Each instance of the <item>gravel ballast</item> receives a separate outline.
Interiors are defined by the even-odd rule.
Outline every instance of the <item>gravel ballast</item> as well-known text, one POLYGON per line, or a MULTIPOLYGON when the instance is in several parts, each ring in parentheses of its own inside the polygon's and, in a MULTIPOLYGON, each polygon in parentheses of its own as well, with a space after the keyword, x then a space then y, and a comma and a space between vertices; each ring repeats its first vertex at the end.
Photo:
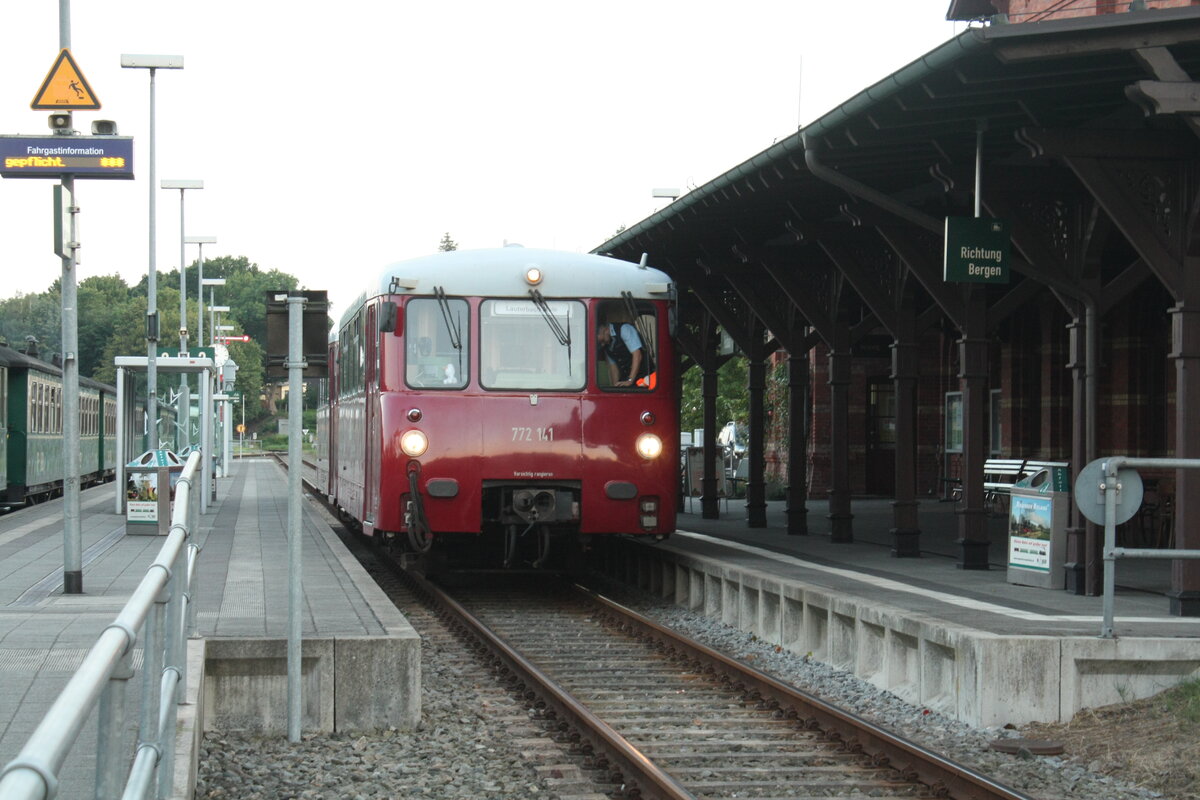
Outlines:
MULTIPOLYGON (((423 716, 416 732, 387 731, 366 735, 314 735, 293 746, 281 735, 268 738, 230 731, 207 732, 202 746, 197 798, 379 798, 402 797, 477 798, 592 797, 597 788, 570 778, 569 757, 552 745, 530 741, 542 733, 529 711, 493 683, 491 673, 451 638, 425 632, 414 614, 413 623, 422 634, 423 716)), ((660 623, 679 630, 720 651, 976 769, 1031 796, 1048 800, 1085 797, 1091 800, 1137 800, 1162 796, 1089 771, 1060 757, 999 753, 989 746, 994 739, 1017 737, 1016 731, 975 728, 919 706, 913 706, 850 675, 755 639, 750 635, 638 591, 607 586, 608 595, 660 623)))

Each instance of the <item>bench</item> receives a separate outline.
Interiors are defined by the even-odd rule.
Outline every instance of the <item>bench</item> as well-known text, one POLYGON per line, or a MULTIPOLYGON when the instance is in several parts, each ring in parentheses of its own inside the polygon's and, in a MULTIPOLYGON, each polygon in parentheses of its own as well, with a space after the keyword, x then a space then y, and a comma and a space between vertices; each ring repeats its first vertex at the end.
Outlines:
MULTIPOLYGON (((1016 483, 1044 469, 1055 467, 1070 467, 1069 463, 1058 461, 1045 461, 1029 459, 1008 459, 993 458, 985 460, 983 469, 984 504, 990 508, 994 507, 1001 498, 1009 496, 1012 488, 1016 483)), ((961 499, 962 487, 962 479, 946 479, 954 485, 950 493, 955 501, 961 499)))

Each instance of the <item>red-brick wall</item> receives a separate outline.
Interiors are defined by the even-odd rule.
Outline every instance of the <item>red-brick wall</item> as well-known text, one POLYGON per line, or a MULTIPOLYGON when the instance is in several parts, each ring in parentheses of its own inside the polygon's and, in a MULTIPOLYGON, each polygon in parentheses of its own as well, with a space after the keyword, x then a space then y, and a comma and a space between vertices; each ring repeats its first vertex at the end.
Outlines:
MULTIPOLYGON (((1077 17, 1083 17, 1126 12, 1130 4, 1129 0, 992 0, 992 5, 1000 12, 1008 15, 1010 23, 1020 23, 1077 17)), ((1147 0, 1146 5, 1150 9, 1181 7, 1200 5, 1200 0, 1147 0)))

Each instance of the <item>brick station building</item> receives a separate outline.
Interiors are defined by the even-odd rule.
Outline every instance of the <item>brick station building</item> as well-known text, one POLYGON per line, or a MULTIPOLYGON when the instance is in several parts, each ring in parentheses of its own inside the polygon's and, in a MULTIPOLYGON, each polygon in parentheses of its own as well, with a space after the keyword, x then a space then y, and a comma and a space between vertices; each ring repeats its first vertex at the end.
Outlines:
MULTIPOLYGON (((895 497, 894 555, 919 553, 920 505, 945 496, 958 479, 960 569, 988 569, 983 465, 995 456, 1068 462, 1075 473, 1101 455, 1200 458, 1200 415, 1190 414, 1188 398, 1200 395, 1200 229, 1200 85, 1200 10, 1181 0, 1122 2, 1055 0, 954 0, 947 17, 971 21, 967 30, 803 128, 596 248, 635 261, 644 252, 680 286, 680 345, 687 365, 704 371, 706 399, 715 395, 718 329, 730 335, 749 361, 751 460, 746 488, 748 524, 764 526, 767 481, 786 486, 789 533, 807 533, 806 499, 828 496, 833 541, 853 538, 852 497, 866 495, 895 497), (943 271, 946 218, 1003 219, 1011 245, 1008 281, 946 280, 943 271), (787 427, 772 426, 765 411, 769 385, 784 387, 787 427)), ((1200 549, 1200 471, 1171 469, 1144 475, 1153 516, 1124 531, 1150 546, 1200 549)), ((1100 530, 1073 510, 1067 534, 1067 590, 1091 594, 1100 592, 1100 530)), ((1170 596, 1173 613, 1200 616, 1200 563, 1173 561, 1170 596)), ((706 442, 705 515, 717 514, 715 444, 706 442)))

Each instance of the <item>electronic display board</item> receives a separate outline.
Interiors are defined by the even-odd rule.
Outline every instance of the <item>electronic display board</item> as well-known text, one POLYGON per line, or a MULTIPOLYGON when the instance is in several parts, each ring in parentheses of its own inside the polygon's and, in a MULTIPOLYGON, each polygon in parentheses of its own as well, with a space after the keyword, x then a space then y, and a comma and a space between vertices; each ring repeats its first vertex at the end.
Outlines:
POLYGON ((0 136, 0 173, 3 177, 34 178, 60 178, 68 175, 78 178, 107 179, 133 179, 133 138, 104 136, 0 136))

